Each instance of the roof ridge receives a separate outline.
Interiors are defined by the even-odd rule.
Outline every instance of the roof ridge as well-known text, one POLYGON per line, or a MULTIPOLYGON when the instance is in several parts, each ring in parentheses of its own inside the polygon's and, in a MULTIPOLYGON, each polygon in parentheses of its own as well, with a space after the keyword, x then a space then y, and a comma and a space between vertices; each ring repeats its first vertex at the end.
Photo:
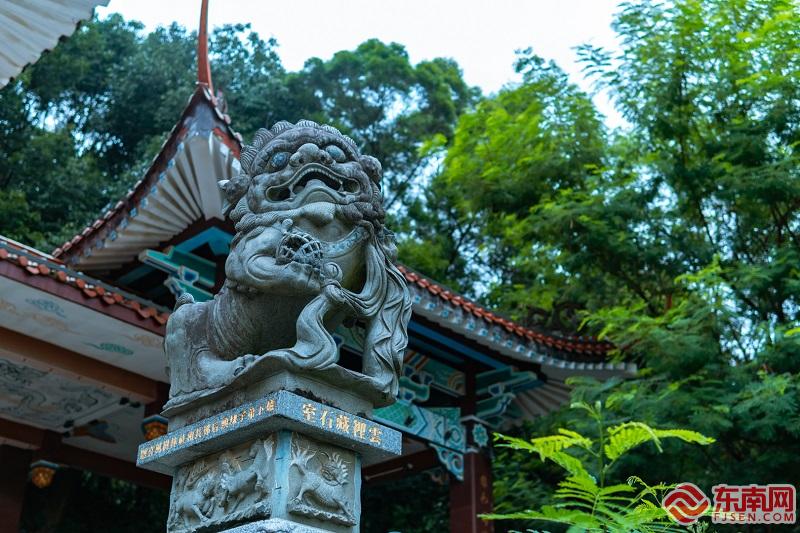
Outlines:
POLYGON ((136 312, 141 319, 152 319, 160 327, 165 325, 170 313, 168 309, 115 286, 70 269, 59 260, 49 257, 36 250, 29 250, 28 247, 20 248, 17 242, 0 235, 0 261, 9 263, 25 270, 29 275, 45 277, 72 287, 82 292, 85 297, 91 299, 100 299, 108 305, 120 305, 136 312))

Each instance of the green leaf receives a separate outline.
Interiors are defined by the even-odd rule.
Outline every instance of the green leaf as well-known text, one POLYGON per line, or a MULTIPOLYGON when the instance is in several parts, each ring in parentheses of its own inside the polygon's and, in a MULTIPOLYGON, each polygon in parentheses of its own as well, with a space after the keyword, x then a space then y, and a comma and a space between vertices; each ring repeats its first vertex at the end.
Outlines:
POLYGON ((671 430, 658 430, 640 422, 627 422, 608 429, 608 438, 604 448, 604 453, 609 460, 614 461, 630 450, 646 442, 653 442, 659 451, 662 451, 661 438, 676 438, 685 442, 703 445, 707 445, 716 441, 712 438, 707 437, 695 431, 679 429, 671 430))

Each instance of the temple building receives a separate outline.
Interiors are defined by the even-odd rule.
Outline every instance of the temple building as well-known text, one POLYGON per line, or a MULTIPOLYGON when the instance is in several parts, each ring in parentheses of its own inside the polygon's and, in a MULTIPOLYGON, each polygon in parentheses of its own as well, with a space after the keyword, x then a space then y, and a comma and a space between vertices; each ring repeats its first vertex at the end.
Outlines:
MULTIPOLYGON (((203 10, 198 50, 198 80, 185 108, 145 175, 128 193, 71 240, 48 254, 0 236, 0 523, 16 532, 27 483, 45 488, 62 467, 83 469, 144 486, 168 490, 171 478, 135 467, 137 446, 166 432, 168 421, 159 414, 168 394, 166 363, 162 345, 166 324, 177 295, 189 291, 198 302, 211 298, 224 282, 224 264, 234 228, 223 217, 222 195, 216 181, 230 178, 237 170, 242 141, 213 86, 207 51, 206 17, 203 10)), ((467 533, 490 531, 492 526, 476 517, 492 508, 491 433, 552 411, 569 399, 569 376, 592 376, 600 379, 631 373, 632 367, 606 362, 610 344, 583 337, 566 337, 524 327, 504 318, 414 271, 413 265, 401 265, 414 302, 399 398, 395 405, 375 410, 375 420, 403 432, 403 456, 364 468, 364 487, 436 468, 448 482, 451 532, 467 533)), ((358 365, 360 329, 342 329, 337 337, 342 364, 358 365)))

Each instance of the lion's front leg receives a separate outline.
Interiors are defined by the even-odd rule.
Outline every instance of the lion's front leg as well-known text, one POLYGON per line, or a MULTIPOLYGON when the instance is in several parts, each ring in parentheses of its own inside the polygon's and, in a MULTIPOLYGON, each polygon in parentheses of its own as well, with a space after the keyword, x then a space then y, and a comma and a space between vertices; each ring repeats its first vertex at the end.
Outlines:
POLYGON ((309 302, 299 315, 296 326, 297 341, 292 348, 276 350, 266 353, 267 356, 277 357, 286 359, 298 368, 307 369, 321 369, 326 368, 336 363, 338 359, 338 350, 335 342, 331 334, 325 327, 324 322, 326 315, 334 309, 335 305, 324 292, 309 302))
POLYGON ((180 302, 169 321, 165 341, 165 348, 170 370, 171 398, 199 391, 224 387, 248 369, 259 357, 255 355, 247 354, 230 359, 215 352, 211 347, 210 336, 213 332, 209 324, 209 317, 213 306, 218 304, 214 301, 195 303, 189 300, 180 302))

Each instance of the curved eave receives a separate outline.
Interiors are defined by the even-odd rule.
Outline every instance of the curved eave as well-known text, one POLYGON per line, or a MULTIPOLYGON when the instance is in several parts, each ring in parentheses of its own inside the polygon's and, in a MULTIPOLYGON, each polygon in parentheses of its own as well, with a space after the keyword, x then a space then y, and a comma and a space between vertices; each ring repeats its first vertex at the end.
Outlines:
POLYGON ((43 52, 56 46, 60 38, 71 35, 76 29, 79 22, 92 17, 94 8, 99 5, 107 5, 109 0, 4 0, 0 5, 0 41, 3 45, 0 49, 0 87, 4 86, 24 69, 26 65, 36 62, 43 52))
POLYGON ((218 180, 230 179, 238 169, 238 158, 241 138, 229 126, 230 119, 217 108, 216 101, 204 86, 198 86, 180 120, 170 134, 144 177, 129 191, 128 195, 70 241, 54 251, 53 255, 72 265, 91 271, 109 270, 131 261, 143 249, 155 247, 178 234, 198 220, 222 219, 222 195, 217 185, 218 180))

